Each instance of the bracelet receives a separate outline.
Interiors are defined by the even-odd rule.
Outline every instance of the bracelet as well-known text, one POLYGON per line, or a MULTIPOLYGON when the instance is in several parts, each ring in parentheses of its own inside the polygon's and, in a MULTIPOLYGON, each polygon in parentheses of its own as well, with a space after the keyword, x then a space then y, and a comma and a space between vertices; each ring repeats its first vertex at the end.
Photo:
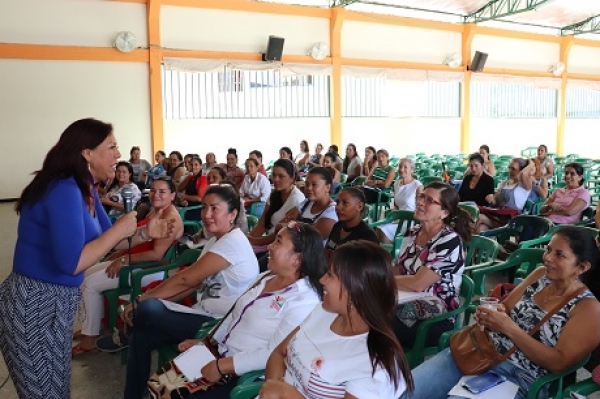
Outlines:
POLYGON ((144 227, 140 227, 139 232, 139 234, 142 240, 148 242, 148 241, 152 241, 152 238, 147 237, 145 233, 146 233, 146 226, 142 226, 144 227))
POLYGON ((219 366, 219 362, 220 358, 218 359, 216 359, 216 366, 217 370, 222 377, 226 375, 221 371, 221 370, 219 366))

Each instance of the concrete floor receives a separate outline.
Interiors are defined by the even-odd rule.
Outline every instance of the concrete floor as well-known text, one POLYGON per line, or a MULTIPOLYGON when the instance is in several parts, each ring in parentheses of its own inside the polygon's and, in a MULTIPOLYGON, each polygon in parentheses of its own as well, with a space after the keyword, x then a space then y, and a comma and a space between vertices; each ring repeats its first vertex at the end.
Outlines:
MULTIPOLYGON (((120 365, 120 355, 116 355, 96 352, 83 355, 74 359, 72 363, 71 392, 71 397, 75 399, 121 399, 124 382, 125 366, 120 365)), ((0 282, 12 271, 13 252, 16 239, 17 224, 18 218, 13 210, 14 203, 0 203, 0 282)), ((0 399, 19 399, 9 378, 5 386, 0 389, 0 399)), ((0 385, 7 376, 6 366, 0 355, 0 385)), ((583 370, 578 373, 578 379, 588 378, 590 374, 583 370)), ((589 399, 600 399, 600 392, 590 395, 589 399)))

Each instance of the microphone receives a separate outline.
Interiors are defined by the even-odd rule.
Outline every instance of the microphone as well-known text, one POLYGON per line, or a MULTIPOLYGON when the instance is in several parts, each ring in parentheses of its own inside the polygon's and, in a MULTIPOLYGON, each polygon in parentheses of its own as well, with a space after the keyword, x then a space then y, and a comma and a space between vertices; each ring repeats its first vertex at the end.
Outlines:
MULTIPOLYGON (((133 198, 134 194, 131 188, 127 187, 126 187, 121 190, 121 194, 123 203, 124 210, 124 214, 130 213, 133 209, 133 198)), ((132 240, 132 239, 131 235, 128 239, 129 246, 129 250, 131 250, 132 240)))

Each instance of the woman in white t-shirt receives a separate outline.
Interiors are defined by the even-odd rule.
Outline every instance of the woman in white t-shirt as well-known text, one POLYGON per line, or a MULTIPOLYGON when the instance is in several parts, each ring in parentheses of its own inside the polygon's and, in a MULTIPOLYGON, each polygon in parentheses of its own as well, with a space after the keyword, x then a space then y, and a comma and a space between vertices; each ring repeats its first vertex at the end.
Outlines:
POLYGON ((356 147, 353 143, 349 143, 346 148, 346 157, 343 162, 342 169, 342 173, 347 174, 347 181, 350 182, 354 180, 357 177, 361 175, 362 167, 362 161, 357 152, 356 147))
MULTIPOLYGON (((233 309, 214 333, 213 338, 222 357, 207 364, 201 370, 202 376, 209 381, 218 381, 225 374, 241 375, 251 371, 265 369, 268 357, 275 347, 295 328, 299 325, 321 300, 323 292, 319 279, 326 273, 326 263, 321 246, 320 234, 311 226, 301 223, 291 222, 287 227, 280 230, 275 241, 269 245, 269 271, 262 274, 252 288, 237 300, 233 309)), ((225 385, 215 386, 209 392, 197 392, 187 398, 227 397, 238 381, 234 375, 225 385)), ((182 342, 178 347, 182 352, 200 341, 191 339, 182 342)))
POLYGON ((259 173, 259 162, 253 158, 249 158, 245 161, 246 175, 243 180, 240 190, 240 195, 244 202, 245 206, 249 206, 255 202, 266 202, 271 193, 271 186, 267 177, 259 173))
POLYGON ((210 186, 202 199, 202 220, 207 231, 214 235, 205 246, 198 260, 188 268, 172 276, 155 288, 143 294, 125 308, 121 315, 124 322, 134 327, 129 339, 129 353, 125 391, 125 398, 143 398, 150 372, 151 351, 161 346, 178 343, 194 336, 204 322, 217 318, 222 318, 234 303, 237 298, 245 292, 258 276, 258 264, 251 247, 245 235, 236 225, 241 206, 239 194, 235 188, 228 184, 210 186), (197 302, 191 309, 175 303, 197 291, 197 302), (133 312, 135 305, 135 320, 133 312))
MULTIPOLYGON (((423 186, 421 182, 413 177, 415 167, 414 160, 407 158, 403 158, 400 162, 398 169, 400 179, 394 183, 393 187, 394 195, 394 209, 401 210, 415 211, 416 207, 416 199, 419 194, 423 192, 423 186)), ((376 231, 377 236, 382 243, 391 243, 394 239, 398 225, 398 221, 380 226, 376 231)), ((406 233, 403 229, 399 234, 406 233)))
POLYGON ((270 244, 273 240, 272 234, 275 230, 275 226, 284 218, 287 212, 293 209, 305 199, 304 194, 295 186, 296 172, 295 164, 290 160, 286 158, 281 158, 273 163, 272 175, 273 189, 268 199, 263 213, 259 221, 249 234, 248 238, 253 247, 258 257, 267 252, 266 245, 270 244))
POLYGON ((301 325, 295 329, 273 352, 269 358, 266 371, 266 381, 260 392, 259 399, 303 398, 386 399, 398 398, 406 389, 412 390, 413 385, 411 373, 399 343, 392 330, 390 324, 396 304, 396 290, 390 264, 390 255, 378 245, 367 241, 354 241, 338 247, 331 257, 328 273, 321 279, 324 289, 323 303, 317 306, 301 325))
POLYGON ((300 151, 294 158, 294 162, 296 163, 298 170, 300 170, 304 171, 306 168, 308 164, 307 163, 309 159, 310 155, 309 150, 309 146, 306 140, 302 140, 300 143, 300 151))

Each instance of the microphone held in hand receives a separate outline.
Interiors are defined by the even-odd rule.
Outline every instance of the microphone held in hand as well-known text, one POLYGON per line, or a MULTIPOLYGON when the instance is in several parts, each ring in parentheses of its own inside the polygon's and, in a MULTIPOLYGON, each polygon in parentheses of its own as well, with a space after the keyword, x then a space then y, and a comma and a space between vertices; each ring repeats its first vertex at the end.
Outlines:
MULTIPOLYGON (((127 214, 133 210, 133 200, 134 194, 131 188, 127 187, 126 187, 121 190, 121 194, 123 202, 124 210, 124 214, 127 214)), ((132 241, 132 237, 128 237, 129 249, 131 248, 132 241)))

